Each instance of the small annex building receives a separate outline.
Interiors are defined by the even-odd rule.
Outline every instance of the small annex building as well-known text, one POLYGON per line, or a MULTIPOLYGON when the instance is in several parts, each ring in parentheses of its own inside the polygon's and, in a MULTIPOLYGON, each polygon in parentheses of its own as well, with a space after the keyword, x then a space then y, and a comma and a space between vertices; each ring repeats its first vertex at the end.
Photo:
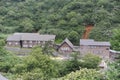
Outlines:
POLYGON ((63 53, 63 54, 68 56, 73 52, 79 52, 79 46, 74 46, 68 38, 66 38, 60 45, 59 44, 57 49, 59 53, 63 53))
POLYGON ((67 37, 58 47, 58 52, 63 53, 67 53, 65 54, 72 53, 74 49, 74 46, 68 39, 67 37))

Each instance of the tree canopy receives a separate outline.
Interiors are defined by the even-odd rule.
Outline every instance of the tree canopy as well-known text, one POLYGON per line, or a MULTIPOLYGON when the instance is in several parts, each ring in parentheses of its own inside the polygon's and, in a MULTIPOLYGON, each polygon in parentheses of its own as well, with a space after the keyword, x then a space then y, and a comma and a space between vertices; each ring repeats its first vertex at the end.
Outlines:
MULTIPOLYGON (((120 5, 119 7, 120 3, 119 0, 1 0, 0 3, 1 7, 0 8, 0 32, 3 33, 23 32, 40 32, 41 34, 45 33, 50 34, 56 34, 57 36, 57 40, 63 39, 68 36, 71 36, 69 35, 70 31, 72 35, 73 31, 74 31, 74 34, 79 35, 79 38, 81 38, 84 31, 85 26, 88 25, 94 25, 94 28, 91 33, 89 37, 98 40, 108 40, 110 39, 112 34, 111 31, 115 28, 120 27, 119 22, 120 24, 120 19, 119 14, 120 16, 120 9, 119 11, 120 5)), ((77 37, 73 40, 74 36, 69 38, 72 40, 70 41, 74 41, 74 45, 75 44, 78 42, 76 41, 77 37)))
POLYGON ((115 29, 114 32, 114 34, 111 40, 112 45, 112 49, 119 51, 120 51, 120 29, 115 29))

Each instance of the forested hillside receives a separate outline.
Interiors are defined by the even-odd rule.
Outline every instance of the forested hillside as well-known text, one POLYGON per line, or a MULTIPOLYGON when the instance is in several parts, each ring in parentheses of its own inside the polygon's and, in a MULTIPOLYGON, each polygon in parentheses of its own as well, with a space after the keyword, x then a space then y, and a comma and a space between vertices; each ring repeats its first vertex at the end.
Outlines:
POLYGON ((116 28, 120 28, 120 6, 120 1, 118 0, 0 0, 0 32, 4 34, 7 34, 15 32, 38 32, 42 34, 44 33, 51 34, 56 34, 57 36, 57 41, 59 41, 64 38, 67 37, 72 41, 74 41, 74 44, 77 44, 79 39, 81 38, 83 33, 85 29, 85 26, 89 25, 93 25, 94 27, 89 37, 98 40, 109 40, 112 35, 112 30, 116 28))

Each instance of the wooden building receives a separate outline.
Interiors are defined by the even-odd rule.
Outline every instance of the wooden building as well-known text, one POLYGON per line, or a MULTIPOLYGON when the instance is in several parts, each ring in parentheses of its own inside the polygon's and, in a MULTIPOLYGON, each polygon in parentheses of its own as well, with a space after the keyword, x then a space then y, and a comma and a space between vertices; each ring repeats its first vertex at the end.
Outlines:
POLYGON ((72 53, 73 51, 74 46, 73 45, 67 38, 59 45, 58 50, 58 52, 63 53, 67 53, 65 54, 69 53, 72 53))
POLYGON ((40 35, 37 33, 14 33, 13 35, 9 36, 8 37, 6 41, 7 42, 7 46, 18 47, 25 47, 25 48, 37 46, 44 46, 46 42, 50 42, 50 45, 53 45, 54 44, 55 36, 56 35, 40 35))
POLYGON ((92 39, 80 39, 80 52, 83 56, 84 55, 88 53, 96 54, 97 55, 104 59, 108 59, 109 58, 110 50, 109 52, 110 48, 110 43, 108 42, 101 42, 95 41, 92 39))

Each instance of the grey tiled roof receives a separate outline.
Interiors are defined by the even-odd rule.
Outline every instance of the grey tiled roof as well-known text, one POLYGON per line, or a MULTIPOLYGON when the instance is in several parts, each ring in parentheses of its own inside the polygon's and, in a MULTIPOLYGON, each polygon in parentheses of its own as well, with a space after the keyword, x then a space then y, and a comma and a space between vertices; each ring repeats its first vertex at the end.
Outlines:
POLYGON ((7 41, 20 41, 20 39, 21 37, 17 35, 12 35, 7 37, 7 41))
POLYGON ((65 42, 72 48, 75 46, 66 38, 62 43, 63 44, 65 42))
POLYGON ((15 33, 12 35, 39 35, 39 33, 15 33))
POLYGON ((54 40, 55 39, 55 35, 23 35, 21 38, 21 40, 35 40, 38 41, 36 40, 41 41, 47 41, 54 40))
POLYGON ((92 39, 80 39, 80 45, 92 45, 105 46, 110 46, 110 42, 99 42, 95 41, 92 39))
POLYGON ((7 40, 8 41, 14 41, 27 40, 40 41, 47 41, 54 40, 55 39, 55 35, 40 35, 37 33, 14 33, 13 35, 8 37, 7 40))
POLYGON ((56 35, 40 35, 39 38, 40 41, 44 41, 55 40, 56 35))
POLYGON ((94 40, 92 39, 80 39, 80 43, 85 43, 94 42, 94 40))
POLYGON ((4 77, 0 74, 0 80, 8 80, 8 79, 4 77))

